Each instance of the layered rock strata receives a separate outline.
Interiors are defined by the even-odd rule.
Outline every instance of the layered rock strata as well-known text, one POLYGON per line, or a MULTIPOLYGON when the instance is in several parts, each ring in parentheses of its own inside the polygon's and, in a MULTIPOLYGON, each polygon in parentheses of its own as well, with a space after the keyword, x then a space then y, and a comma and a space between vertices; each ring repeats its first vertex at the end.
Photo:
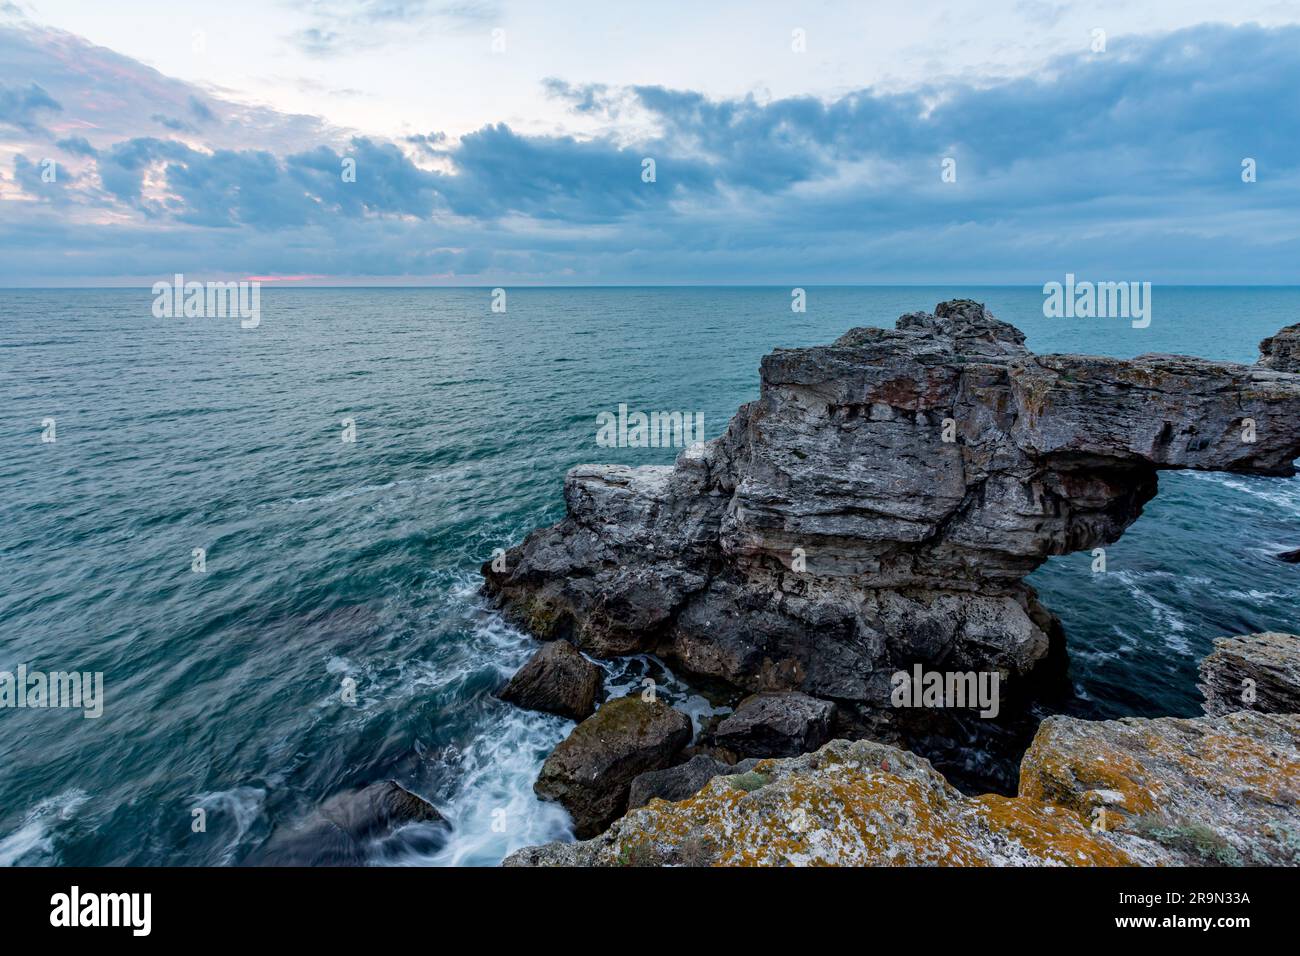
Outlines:
POLYGON ((674 466, 579 465, 565 479, 566 517, 553 527, 535 531, 507 553, 504 572, 484 565, 485 588, 513 620, 543 639, 565 638, 596 657, 655 651, 688 674, 718 678, 749 691, 794 690, 882 713, 889 708, 892 674, 918 663, 947 671, 999 671, 1011 694, 1060 641, 1059 626, 1022 579, 1050 556, 1111 544, 1141 514, 1162 469, 1199 469, 1289 476, 1300 450, 1300 375, 1292 373, 1284 336, 1266 342, 1265 364, 1252 366, 1171 355, 1144 355, 1132 360, 1029 353, 1021 333, 966 299, 900 318, 895 329, 854 328, 830 346, 778 350, 762 359, 760 398, 740 409, 721 437, 682 452, 674 466))
POLYGON ((1214 640, 1214 651, 1201 661, 1199 668, 1200 680, 1198 686, 1205 698, 1203 709, 1208 715, 1220 715, 1241 710, 1252 710, 1267 713, 1300 713, 1300 635, 1270 632, 1236 637, 1221 637, 1214 640))

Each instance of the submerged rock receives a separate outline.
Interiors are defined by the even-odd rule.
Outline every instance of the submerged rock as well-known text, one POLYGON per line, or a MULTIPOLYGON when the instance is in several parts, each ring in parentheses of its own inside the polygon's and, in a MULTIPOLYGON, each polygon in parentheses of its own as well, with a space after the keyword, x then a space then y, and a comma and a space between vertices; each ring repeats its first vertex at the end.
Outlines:
POLYGON ((538 796, 560 802, 572 816, 576 835, 586 838, 600 832, 625 811, 631 782, 641 773, 669 766, 678 752, 691 741, 691 719, 660 701, 646 702, 636 695, 608 701, 592 716, 580 723, 546 760, 534 788, 538 796))
POLYGON ((333 796, 326 800, 301 827, 291 830, 278 830, 251 862, 274 866, 322 866, 365 865, 373 846, 403 826, 419 823, 445 824, 445 820, 432 804, 389 779, 333 796))
POLYGON ((889 713, 890 675, 918 663, 933 669, 1000 672, 1004 696, 1012 695, 1060 643, 1059 625, 1022 579, 1049 557, 1115 542, 1156 492, 1158 469, 1183 468, 1290 475, 1300 451, 1300 376, 1268 367, 1147 354, 1131 360, 1028 353, 1022 333, 966 299, 900 318, 895 329, 854 328, 830 346, 777 350, 762 360, 760 398, 740 409, 721 438, 683 451, 673 467, 577 466, 565 478, 566 516, 557 526, 535 531, 507 553, 503 572, 484 565, 485 586, 512 619, 542 637, 565 637, 597 657, 655 651, 684 672, 721 679, 750 691, 792 690, 889 713))
POLYGON ((1178 865, 1300 862, 1297 801, 1300 778, 1300 717, 1241 713, 1222 718, 1086 721, 1055 717, 1046 721, 1025 758, 1019 797, 963 796, 926 761, 907 751, 870 741, 833 741, 811 755, 760 761, 748 774, 713 777, 696 796, 674 804, 658 801, 629 813, 597 838, 574 844, 554 843, 515 852, 504 865, 1178 865))
POLYGON ((590 716, 595 710, 603 687, 603 671, 565 641, 553 641, 546 644, 529 659, 498 694, 501 699, 524 708, 552 713, 580 721, 590 716))
POLYGON ((792 756, 816 750, 830 739, 835 709, 834 704, 797 692, 764 692, 748 697, 714 729, 713 737, 718 745, 738 755, 749 757, 779 757, 792 756))
POLYGON ((757 762, 756 758, 746 759, 732 766, 708 755, 698 754, 685 763, 659 770, 645 772, 637 776, 631 784, 628 800, 629 810, 646 805, 653 799, 663 799, 671 802, 685 799, 695 794, 714 776, 747 773, 757 762))
POLYGON ((1213 651, 1199 665, 1201 682, 1198 686, 1205 698, 1203 709, 1207 715, 1220 715, 1243 710, 1280 714, 1300 714, 1300 636, 1271 632, 1244 636, 1216 638, 1213 651))

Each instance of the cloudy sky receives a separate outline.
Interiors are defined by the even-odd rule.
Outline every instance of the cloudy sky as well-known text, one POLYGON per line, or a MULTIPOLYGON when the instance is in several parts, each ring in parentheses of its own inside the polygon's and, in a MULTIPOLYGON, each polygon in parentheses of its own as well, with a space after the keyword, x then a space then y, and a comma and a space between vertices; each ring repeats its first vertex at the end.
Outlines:
POLYGON ((1162 282, 1299 283, 1300 254, 1300 0, 1061 2, 1038 0, 612 3, 608 0, 230 0, 206 1, 0 0, 0 285, 131 285, 172 275, 324 284, 925 283, 1039 283, 1064 276, 1162 282), (655 182, 643 182, 644 159, 654 159, 655 182), (1242 182, 1247 158, 1257 181, 1242 182))

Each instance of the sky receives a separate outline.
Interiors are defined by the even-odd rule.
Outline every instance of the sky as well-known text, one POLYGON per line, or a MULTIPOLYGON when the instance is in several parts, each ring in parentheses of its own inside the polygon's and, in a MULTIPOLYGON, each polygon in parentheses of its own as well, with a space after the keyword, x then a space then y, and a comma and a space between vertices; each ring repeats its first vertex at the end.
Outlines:
POLYGON ((809 3, 538 0, 170 0, 0 0, 0 286, 146 285, 171 276, 323 285, 890 284, 1042 284, 1070 273, 1104 282, 1296 284, 1300 275, 1300 0, 1069 2, 1010 0, 809 3))

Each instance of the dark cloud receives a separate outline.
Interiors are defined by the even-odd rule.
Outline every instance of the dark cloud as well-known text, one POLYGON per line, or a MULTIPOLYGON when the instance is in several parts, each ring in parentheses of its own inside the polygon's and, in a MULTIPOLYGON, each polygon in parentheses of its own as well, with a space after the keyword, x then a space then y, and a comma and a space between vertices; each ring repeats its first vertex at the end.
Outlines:
POLYGON ((610 222, 691 193, 712 193, 715 179, 706 163, 665 151, 618 147, 604 140, 582 141, 567 136, 523 137, 501 123, 463 137, 452 155, 458 174, 444 179, 443 192, 453 212, 476 218, 492 218, 516 212, 542 219, 562 219, 579 223, 610 222), (645 158, 655 159, 657 182, 642 182, 642 163, 645 158))
MULTIPOLYGON (((1065 57, 1032 77, 982 82, 942 81, 903 91, 858 90, 827 100, 810 97, 721 99, 652 85, 624 88, 547 81, 547 90, 585 116, 616 119, 618 136, 527 135, 498 122, 455 140, 433 131, 397 141, 329 136, 313 118, 237 113, 234 106, 204 99, 219 126, 203 127, 207 145, 136 134, 105 143, 63 139, 59 147, 95 162, 66 187, 62 202, 107 203, 138 213, 138 226, 115 225, 125 240, 114 246, 100 229, 60 223, 41 202, 41 231, 86 254, 43 262, 125 275, 166 271, 179 254, 201 267, 253 273, 442 274, 600 281, 1021 281, 1093 269, 1166 281, 1293 281, 1300 250, 1300 97, 1300 29, 1204 26, 1161 36, 1112 38, 1107 54, 1065 57), (1243 184, 1239 165, 1246 156, 1258 162, 1259 182, 1243 184), (957 161, 956 183, 939 178, 945 157, 957 161), (642 160, 655 159, 657 182, 642 182, 642 160), (342 176, 346 160, 356 164, 354 183, 342 176)), ((189 103, 196 92, 143 69, 135 72, 148 90, 165 92, 162 116, 202 118, 189 103)), ((20 239, 0 265, 0 281, 35 267, 20 239)), ((50 81, 68 119, 83 119, 50 81)), ((122 99, 145 98, 124 85, 122 99)), ((27 192, 33 168, 21 171, 27 192)))
POLYGON ((63 165, 53 158, 45 158, 35 161, 20 153, 14 156, 14 180, 28 195, 41 201, 58 204, 68 202, 68 189, 76 184, 78 178, 63 165))
POLYGON ((404 141, 416 147, 417 151, 427 157, 439 157, 447 155, 449 151, 448 138, 444 132, 437 131, 427 134, 416 134, 405 137, 404 141))
POLYGON ((210 107, 197 97, 192 95, 189 99, 188 103, 190 112, 200 123, 208 123, 219 122, 217 117, 210 107))
POLYGON ((84 137, 74 136, 58 140, 56 146, 68 153, 84 157, 97 157, 98 151, 84 137))
POLYGON ((287 174, 308 195, 312 197, 323 214, 353 218, 371 215, 389 215, 427 217, 433 212, 437 198, 437 187, 443 176, 420 169, 392 143, 374 143, 367 138, 355 138, 347 151, 338 152, 323 146, 311 151, 290 156, 286 159, 287 174), (351 160, 349 172, 355 171, 355 181, 344 177, 345 160, 351 160))
POLYGON ((42 128, 37 120, 38 114, 61 112, 63 107, 43 88, 34 82, 23 87, 0 84, 0 125, 5 125, 28 132, 35 132, 42 128))
POLYGON ((604 84, 589 84, 573 85, 560 78, 550 77, 543 80, 543 86, 549 96, 566 101, 576 113, 598 113, 609 116, 616 115, 617 97, 610 94, 610 88, 604 84))
POLYGON ((150 119, 170 130, 178 132, 197 132, 196 127, 186 121, 166 116, 162 114, 156 113, 151 115, 150 119))

